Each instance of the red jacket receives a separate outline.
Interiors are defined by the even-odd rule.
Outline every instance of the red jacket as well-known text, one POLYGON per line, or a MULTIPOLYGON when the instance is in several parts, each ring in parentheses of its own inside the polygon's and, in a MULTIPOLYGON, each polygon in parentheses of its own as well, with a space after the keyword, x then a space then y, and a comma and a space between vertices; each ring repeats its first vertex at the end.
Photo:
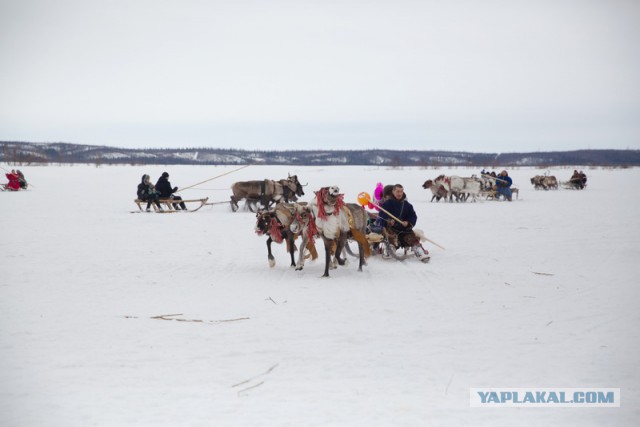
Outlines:
POLYGON ((7 173, 6 176, 9 181, 10 182, 6 185, 8 189, 16 191, 20 189, 19 175, 11 173, 7 173))

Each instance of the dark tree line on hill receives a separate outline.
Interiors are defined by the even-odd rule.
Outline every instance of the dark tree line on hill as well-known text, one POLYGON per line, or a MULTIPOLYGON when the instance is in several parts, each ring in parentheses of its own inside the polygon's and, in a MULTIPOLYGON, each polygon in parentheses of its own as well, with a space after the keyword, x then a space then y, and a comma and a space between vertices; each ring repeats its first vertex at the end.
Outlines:
POLYGON ((506 153, 477 153, 445 151, 391 150, 291 150, 287 151, 267 150, 247 150, 200 148, 176 149, 130 149, 62 143, 40 143, 0 141, 0 162, 23 164, 71 163, 110 164, 164 164, 233 165, 254 164, 277 165, 374 165, 394 167, 409 166, 431 167, 452 166, 532 166, 543 167, 577 165, 612 166, 619 167, 640 166, 640 150, 584 150, 552 152, 506 153))

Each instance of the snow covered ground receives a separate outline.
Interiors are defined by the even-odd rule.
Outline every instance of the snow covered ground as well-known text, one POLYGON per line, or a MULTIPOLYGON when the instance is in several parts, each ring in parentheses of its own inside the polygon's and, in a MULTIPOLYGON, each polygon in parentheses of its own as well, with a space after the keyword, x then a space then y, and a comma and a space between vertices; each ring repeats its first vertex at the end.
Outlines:
MULTIPOLYGON (((75 166, 20 167, 33 186, 30 192, 0 193, 2 216, 0 300, 0 426, 421 426, 636 425, 640 417, 638 359, 640 347, 638 332, 640 207, 637 195, 640 169, 585 169, 590 181, 586 191, 534 191, 528 178, 547 171, 524 168, 509 171, 521 193, 518 201, 456 204, 429 203, 431 193, 421 188, 423 181, 443 173, 465 176, 478 170, 390 169, 379 167, 250 167, 186 191, 182 196, 228 201, 232 181, 299 175, 309 196, 318 187, 338 184, 351 203, 361 191, 373 192, 376 182, 402 183, 419 216, 418 227, 447 250, 426 244, 433 258, 427 266, 412 258, 402 262, 372 258, 361 274, 354 259, 322 280, 323 261, 308 262, 301 273, 291 269, 283 246, 274 245, 277 266, 268 268, 265 239, 254 234, 254 215, 248 212, 232 213, 228 204, 208 206, 193 214, 132 214, 135 189, 144 172, 156 179, 166 169, 173 185, 185 187, 234 169, 230 167, 178 166, 75 166), (470 408, 469 387, 620 387, 621 408, 470 408)), ((574 168, 550 170, 561 180, 567 180, 574 168)))

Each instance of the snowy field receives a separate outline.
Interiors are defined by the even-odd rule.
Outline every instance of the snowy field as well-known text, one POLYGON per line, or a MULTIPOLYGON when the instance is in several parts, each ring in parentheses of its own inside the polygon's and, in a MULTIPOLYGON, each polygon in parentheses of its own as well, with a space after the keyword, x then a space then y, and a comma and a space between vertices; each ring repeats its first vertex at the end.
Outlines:
MULTIPOLYGON (((182 426, 636 426, 640 418, 639 321, 640 203, 638 197, 639 169, 584 169, 590 178, 587 190, 534 191, 528 178, 548 170, 521 168, 509 171, 520 192, 519 201, 455 204, 429 203, 431 194, 420 185, 441 173, 466 176, 479 170, 355 167, 250 167, 184 192, 186 198, 209 196, 212 201, 228 201, 233 181, 299 176, 309 199, 313 189, 337 183, 351 203, 361 191, 373 192, 376 182, 402 183, 419 216, 418 227, 447 250, 425 243, 433 258, 426 265, 413 258, 401 262, 372 257, 361 274, 354 259, 322 279, 323 261, 308 262, 302 272, 292 270, 283 245, 274 245, 277 266, 268 268, 265 239, 254 234, 254 215, 246 211, 232 213, 228 204, 207 206, 195 213, 132 214, 136 186, 145 172, 155 181, 166 169, 174 186, 185 187, 234 169, 230 167, 173 166, 73 166, 20 167, 34 187, 28 192, 0 193, 2 216, 0 287, 0 421, 1 427, 182 426), (609 387, 621 389, 621 408, 470 408, 470 387, 609 387)), ((569 179, 572 168, 550 170, 562 181, 569 179)))

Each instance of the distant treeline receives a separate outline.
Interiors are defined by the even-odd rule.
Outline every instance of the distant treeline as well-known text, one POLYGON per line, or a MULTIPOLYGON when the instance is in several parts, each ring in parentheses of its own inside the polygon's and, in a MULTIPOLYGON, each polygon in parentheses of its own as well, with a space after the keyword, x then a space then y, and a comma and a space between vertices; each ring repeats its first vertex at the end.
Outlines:
POLYGON ((640 166, 640 150, 584 150, 549 152, 509 153, 476 153, 453 151, 383 150, 291 150, 287 151, 267 150, 247 150, 204 148, 166 149, 131 149, 63 143, 40 143, 5 141, 0 141, 0 161, 5 163, 26 164, 70 163, 111 164, 135 164, 235 165, 252 164, 277 165, 374 165, 395 167, 408 166, 434 167, 449 166, 530 166, 543 167, 576 165, 609 166, 617 167, 640 166))

